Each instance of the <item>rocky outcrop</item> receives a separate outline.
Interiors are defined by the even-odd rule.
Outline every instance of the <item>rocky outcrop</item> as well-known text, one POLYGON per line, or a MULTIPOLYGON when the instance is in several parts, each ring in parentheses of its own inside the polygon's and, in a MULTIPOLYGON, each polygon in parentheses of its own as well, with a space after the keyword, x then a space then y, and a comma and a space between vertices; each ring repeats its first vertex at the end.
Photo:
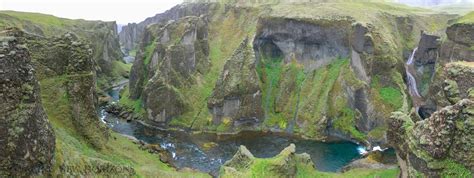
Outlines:
POLYGON ((221 167, 221 177, 247 177, 252 176, 277 177, 294 177, 298 175, 298 171, 303 171, 308 168, 314 170, 314 166, 309 155, 305 153, 299 154, 295 153, 296 149, 295 145, 291 143, 291 145, 282 150, 279 154, 272 158, 263 159, 261 158, 255 158, 245 146, 241 146, 235 155, 221 167))
POLYGON ((108 132, 103 124, 101 124, 97 114, 97 109, 96 78, 96 66, 92 57, 93 53, 88 44, 80 39, 72 33, 67 33, 60 37, 47 38, 36 36, 29 36, 27 40, 34 64, 34 66, 41 74, 41 79, 57 79, 67 98, 68 112, 72 118, 60 118, 66 120, 70 119, 74 125, 76 130, 91 144, 98 148, 102 148, 105 144, 108 138, 108 132))
POLYGON ((429 84, 434 76, 436 63, 438 59, 439 54, 439 50, 441 43, 439 36, 431 35, 424 33, 422 33, 417 49, 414 55, 414 65, 415 63, 414 69, 416 70, 416 74, 414 77, 416 78, 418 90, 421 95, 425 94, 428 89, 429 84))
POLYGON ((262 57, 266 55, 274 58, 279 57, 283 57, 284 61, 288 64, 291 60, 295 59, 308 70, 313 70, 329 64, 331 60, 339 58, 348 58, 350 55, 350 50, 349 33, 351 20, 334 20, 326 19, 316 20, 311 23, 296 19, 264 18, 259 19, 259 26, 254 43, 257 58, 262 57))
POLYGON ((98 72, 98 77, 100 78, 99 87, 107 87, 108 83, 113 83, 113 81, 121 76, 115 72, 117 65, 114 63, 121 61, 123 57, 120 46, 117 29, 117 24, 113 22, 74 20, 59 18, 54 16, 36 13, 18 12, 14 12, 0 12, 1 17, 0 29, 6 27, 17 27, 29 33, 48 38, 66 33, 72 33, 88 43, 89 47, 92 51, 92 57, 93 61, 96 65, 94 70, 98 72), (55 23, 40 23, 43 22, 50 22, 50 21, 55 23))
POLYGON ((16 177, 47 176, 51 173, 55 148, 55 137, 53 131, 41 102, 39 86, 32 63, 30 58, 30 54, 25 44, 26 42, 23 37, 24 33, 17 29, 8 29, 0 32, 0 105, 0 177, 16 177))
POLYGON ((130 98, 142 97, 146 111, 146 117, 150 120, 160 123, 164 123, 188 110, 189 105, 179 89, 186 88, 197 81, 194 77, 196 73, 206 73, 210 64, 209 57, 208 32, 208 25, 205 17, 200 17, 190 16, 167 24, 163 26, 159 24, 149 27, 144 39, 147 43, 143 43, 143 47, 138 51, 137 58, 132 69, 130 79, 130 93, 134 93, 130 98))
POLYGON ((123 27, 121 32, 119 34, 120 44, 127 50, 133 50, 138 46, 142 39, 148 25, 166 23, 171 20, 177 20, 183 17, 190 16, 198 16, 205 15, 211 12, 215 5, 207 3, 196 3, 194 4, 190 4, 184 5, 180 4, 170 9, 163 13, 157 14, 154 16, 146 19, 138 24, 134 23, 129 24, 123 27))
POLYGON ((447 100, 452 104, 439 109, 428 118, 421 121, 415 122, 417 119, 400 112, 393 112, 387 135, 392 146, 396 149, 399 163, 402 167, 402 177, 410 177, 422 173, 429 177, 451 176, 458 177, 467 177, 471 176, 474 169, 473 161, 474 157, 474 151, 472 145, 474 144, 473 127, 474 113, 472 113, 474 106, 473 96, 469 95, 469 91, 474 90, 474 76, 472 73, 473 67, 472 63, 466 62, 459 62, 446 65, 445 69, 446 75, 445 86, 442 91, 447 100), (458 87, 458 85, 463 85, 463 87, 458 87))
POLYGON ((473 48, 474 44, 474 23, 455 23, 447 28, 446 32, 448 40, 443 43, 441 53, 440 55, 444 62, 463 61, 467 61, 474 62, 474 52, 473 48))
POLYGON ((207 105, 210 111, 213 115, 213 122, 217 125, 221 123, 223 119, 231 119, 235 129, 242 124, 252 125, 257 122, 260 122, 264 115, 262 104, 262 93, 259 85, 259 81, 256 70, 256 59, 250 43, 248 39, 245 39, 235 51, 231 58, 228 59, 212 93, 207 105))
POLYGON ((119 34, 119 39, 121 46, 127 50, 128 51, 135 49, 135 48, 140 41, 140 34, 141 36, 144 32, 145 28, 141 27, 139 27, 139 24, 135 23, 129 23, 125 26, 123 26, 121 31, 119 34))

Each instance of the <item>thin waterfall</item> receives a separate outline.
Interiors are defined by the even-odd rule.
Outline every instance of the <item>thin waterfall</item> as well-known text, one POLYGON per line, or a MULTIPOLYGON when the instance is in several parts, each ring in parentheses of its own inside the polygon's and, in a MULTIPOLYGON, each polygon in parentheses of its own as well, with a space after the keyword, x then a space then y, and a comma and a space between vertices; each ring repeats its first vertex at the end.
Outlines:
POLYGON ((412 65, 413 63, 414 55, 417 50, 417 48, 415 48, 409 58, 407 62, 406 63, 406 71, 408 82, 410 94, 415 96, 417 97, 421 97, 421 96, 418 91, 417 86, 416 80, 412 73, 410 71, 408 66, 412 65))
POLYGON ((407 83, 409 90, 410 95, 412 99, 413 104, 414 108, 415 106, 416 114, 419 114, 419 109, 423 102, 423 98, 421 96, 418 91, 416 80, 413 73, 411 73, 415 71, 413 65, 414 56, 418 48, 415 48, 407 61, 405 66, 407 78, 407 83))

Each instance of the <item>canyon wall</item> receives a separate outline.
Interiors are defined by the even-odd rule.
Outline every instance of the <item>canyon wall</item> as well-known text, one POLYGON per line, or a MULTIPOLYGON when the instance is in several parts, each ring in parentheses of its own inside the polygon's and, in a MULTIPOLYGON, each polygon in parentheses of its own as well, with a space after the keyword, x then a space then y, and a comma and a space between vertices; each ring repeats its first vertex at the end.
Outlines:
MULTIPOLYGON (((383 8, 382 4, 374 3, 372 7, 367 9, 368 16, 356 12, 349 3, 322 3, 316 7, 314 3, 282 3, 248 6, 237 3, 185 3, 143 22, 156 23, 145 28, 137 50, 137 57, 132 69, 128 91, 120 103, 141 114, 144 119, 160 126, 223 132, 234 132, 260 129, 278 132, 288 132, 310 138, 323 140, 333 136, 349 139, 369 145, 386 143, 387 120, 391 112, 399 110, 408 111, 409 99, 404 82, 403 60, 405 52, 414 49, 412 42, 425 37, 419 32, 428 29, 432 23, 440 24, 437 29, 429 29, 437 32, 443 30, 452 15, 435 14, 429 18, 402 8, 395 12, 383 8), (202 29, 192 37, 178 33, 196 31, 195 24, 181 25, 190 19, 202 19, 202 29), (193 44, 194 48, 178 55, 173 53, 186 42, 193 44), (178 9, 194 9, 194 13, 187 13, 188 17, 172 15, 178 9), (204 39, 207 43, 195 43, 204 39), (329 11, 325 10, 332 8, 340 9, 329 11)), ((427 55, 438 56, 428 51, 427 55)), ((353 6, 361 5, 354 1, 353 6)))
POLYGON ((0 32, 0 40, 2 44, 0 48, 0 117, 0 156, 2 159, 0 162, 0 176, 5 177, 15 177, 46 176, 51 175, 55 151, 55 136, 44 109, 42 103, 40 95, 40 89, 26 44, 24 37, 24 33, 18 29, 11 28, 0 32))

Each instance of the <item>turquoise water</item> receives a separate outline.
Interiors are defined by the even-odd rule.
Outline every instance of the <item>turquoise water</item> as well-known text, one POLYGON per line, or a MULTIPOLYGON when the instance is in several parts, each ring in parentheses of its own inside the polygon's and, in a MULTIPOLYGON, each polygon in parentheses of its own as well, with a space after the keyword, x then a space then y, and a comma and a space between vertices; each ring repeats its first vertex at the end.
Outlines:
MULTIPOLYGON (((187 167, 210 173, 214 175, 218 174, 219 167, 232 157, 237 152, 239 145, 244 145, 251 151, 254 156, 262 158, 272 157, 276 155, 291 143, 296 144, 296 153, 308 153, 311 157, 317 169, 321 171, 336 172, 356 158, 360 158, 360 151, 361 147, 356 144, 349 142, 331 142, 327 143, 318 141, 307 140, 291 137, 287 135, 267 134, 256 132, 246 132, 242 133, 237 136, 220 136, 213 134, 188 134, 187 132, 175 131, 167 131, 145 126, 137 122, 127 122, 119 119, 114 116, 106 113, 103 109, 99 111, 102 120, 114 131, 122 134, 132 136, 147 143, 156 144, 169 151, 173 158, 173 165, 179 168, 187 167), (203 145, 213 145, 212 147, 203 145)), ((118 100, 118 90, 122 87, 117 87, 109 93, 114 100, 118 100)))
POLYGON ((348 164, 353 160, 360 157, 359 149, 361 147, 351 142, 332 142, 328 143, 316 141, 306 140, 280 135, 265 134, 252 132, 244 133, 227 138, 223 138, 213 134, 202 134, 192 135, 185 132, 175 131, 165 131, 145 126, 137 122, 129 122, 123 121, 110 116, 105 113, 104 119, 108 126, 117 132, 134 137, 147 143, 154 144, 158 144, 163 148, 170 152, 173 158, 173 164, 179 168, 187 167, 200 170, 206 172, 217 173, 220 166, 232 157, 237 152, 239 145, 244 145, 251 151, 254 156, 262 158, 272 157, 276 155, 291 143, 296 144, 296 153, 308 153, 311 157, 317 169, 321 171, 336 172, 348 164), (203 145, 211 143, 215 146, 209 148, 203 145))

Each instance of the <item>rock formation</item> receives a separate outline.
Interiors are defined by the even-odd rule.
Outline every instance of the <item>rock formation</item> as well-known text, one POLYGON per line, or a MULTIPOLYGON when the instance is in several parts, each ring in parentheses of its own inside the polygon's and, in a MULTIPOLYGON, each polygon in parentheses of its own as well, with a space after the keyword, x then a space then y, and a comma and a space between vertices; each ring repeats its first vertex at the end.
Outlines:
POLYGON ((130 89, 131 97, 135 99, 139 97, 143 98, 147 118, 153 121, 163 123, 183 113, 189 108, 189 104, 182 95, 181 89, 186 88, 197 81, 194 77, 197 73, 203 73, 207 72, 210 63, 209 59, 208 32, 207 20, 203 17, 186 17, 169 23, 164 26, 157 25, 150 27, 148 32, 145 35, 144 45, 152 45, 145 50, 139 50, 131 72, 130 81, 130 89))
POLYGON ((51 126, 42 105, 41 101, 39 85, 33 67, 29 52, 26 46, 26 42, 23 37, 24 33, 17 28, 12 28, 0 32, 0 105, 0 177, 16 177, 47 176, 51 174, 52 167, 55 150, 55 137, 51 126))
POLYGON ((146 26, 157 23, 166 23, 170 20, 177 20, 183 17, 190 16, 199 16, 208 14, 212 9, 212 4, 202 3, 195 3, 197 4, 183 5, 178 5, 165 12, 148 18, 138 24, 134 23, 130 23, 123 27, 121 32, 119 33, 119 37, 121 45, 127 50, 132 50, 136 48, 140 44, 144 34, 146 33, 146 26))
POLYGON ((211 96, 208 101, 208 107, 213 116, 214 123, 219 124, 223 122, 223 119, 232 119, 226 122, 234 121, 230 122, 237 125, 244 124, 251 124, 257 122, 262 119, 264 114, 261 102, 262 102, 262 92, 259 85, 258 76, 255 67, 256 59, 248 38, 246 38, 235 51, 233 55, 227 60, 223 70, 218 80, 211 96))
POLYGON ((92 57, 93 53, 88 44, 80 39, 72 33, 67 33, 60 37, 46 38, 35 36, 31 36, 27 39, 34 63, 34 67, 41 72, 40 79, 50 79, 54 78, 58 79, 59 86, 64 90, 67 97, 68 112, 70 112, 72 118, 62 118, 65 119, 71 119, 76 129, 92 144, 98 148, 102 148, 108 138, 108 134, 105 126, 100 123, 97 113, 97 108, 96 79, 95 64, 92 57))
POLYGON ((433 18, 428 18, 402 8, 396 13, 377 8, 368 9, 370 17, 356 13, 350 13, 353 9, 329 3, 319 3, 321 9, 341 8, 341 11, 324 11, 320 16, 312 7, 317 7, 311 3, 272 3, 265 1, 254 4, 242 2, 217 3, 209 1, 193 2, 185 3, 136 25, 136 28, 145 28, 143 34, 139 34, 134 25, 130 25, 130 30, 120 34, 127 36, 121 43, 133 46, 131 40, 142 40, 137 48, 137 58, 132 68, 128 97, 136 103, 132 106, 141 113, 146 121, 163 124, 168 127, 177 127, 224 132, 234 132, 244 129, 252 130, 261 127, 265 130, 302 134, 306 137, 323 140, 330 136, 336 136, 368 144, 386 144, 385 132, 387 128, 386 122, 391 112, 398 110, 408 110, 408 98, 403 80, 403 60, 402 51, 407 50, 407 41, 418 41, 421 37, 423 46, 418 53, 420 66, 430 63, 418 80, 432 79, 440 44, 437 37, 418 33, 433 23, 445 24, 453 16, 438 14, 433 18), (197 55, 210 60, 196 60, 196 67, 190 67, 194 60, 176 54, 170 55, 170 50, 175 49, 180 45, 169 45, 185 40, 179 32, 196 30, 194 26, 175 25, 197 18, 206 20, 208 50, 188 50, 185 55, 197 55), (156 23, 146 28, 142 25, 156 23), (174 65, 181 65, 179 71, 174 65), (170 31, 178 32, 174 35, 170 31))
POLYGON ((474 169, 473 161, 474 159, 474 151, 472 145, 474 142, 473 127, 474 113, 471 112, 474 108, 474 96, 470 91, 474 90, 474 68, 472 62, 457 62, 448 64, 444 69, 445 82, 445 86, 442 91, 449 105, 437 110, 428 118, 424 120, 416 122, 417 119, 400 112, 396 112, 392 114, 392 118, 387 135, 392 146, 397 150, 397 154, 400 166, 402 170, 402 177, 411 177, 422 173, 427 176, 432 177, 443 177, 447 176, 462 177, 469 177, 474 169))
POLYGON ((270 177, 296 177, 299 171, 304 171, 308 168, 312 169, 314 166, 309 155, 305 153, 299 154, 295 153, 296 148, 294 144, 291 144, 280 152, 280 153, 273 158, 268 158, 264 159, 260 158, 255 158, 245 146, 241 146, 235 155, 221 167, 221 177, 247 177, 254 176, 261 177, 259 176, 270 177))
POLYGON ((21 13, 19 14, 15 12, 3 11, 0 15, 2 18, 2 23, 0 23, 0 29, 7 27, 19 27, 23 30, 29 33, 48 38, 66 33, 72 33, 82 40, 86 41, 90 45, 89 47, 92 51, 91 57, 96 65, 94 70, 99 74, 99 87, 105 87, 115 79, 120 77, 115 71, 117 66, 116 63, 121 61, 123 57, 120 46, 117 29, 117 24, 114 22, 92 21, 77 20, 63 19, 49 15, 34 13, 21 13), (35 18, 40 20, 43 19, 50 19, 63 25, 56 25, 56 23, 52 23, 40 24, 33 19, 35 18), (32 17, 32 19, 24 18, 25 17, 32 17))

